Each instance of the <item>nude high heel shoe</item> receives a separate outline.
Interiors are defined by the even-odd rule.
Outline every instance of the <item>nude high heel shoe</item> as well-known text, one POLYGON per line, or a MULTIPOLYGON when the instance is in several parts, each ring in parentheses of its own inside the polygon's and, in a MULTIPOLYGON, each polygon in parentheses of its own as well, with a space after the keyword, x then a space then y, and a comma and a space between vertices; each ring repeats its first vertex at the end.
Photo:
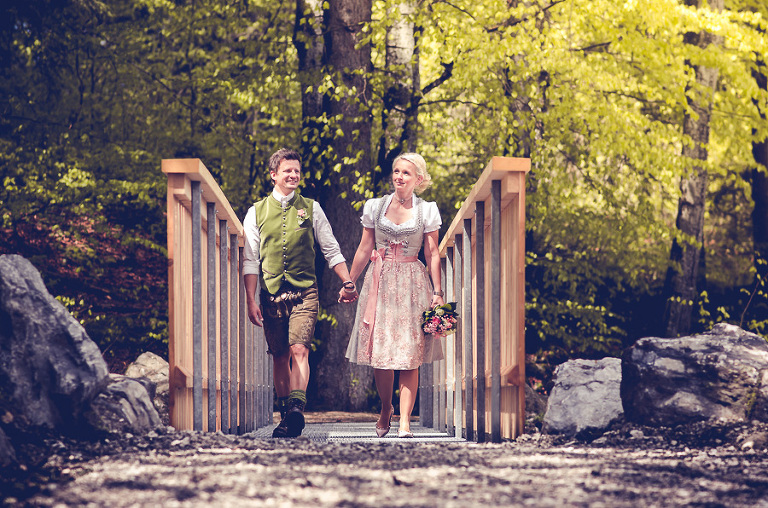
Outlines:
POLYGON ((389 420, 388 424, 386 428, 380 428, 377 424, 375 429, 376 431, 377 437, 381 438, 385 436, 389 431, 391 427, 391 421, 394 414, 394 407, 392 407, 390 413, 389 420))

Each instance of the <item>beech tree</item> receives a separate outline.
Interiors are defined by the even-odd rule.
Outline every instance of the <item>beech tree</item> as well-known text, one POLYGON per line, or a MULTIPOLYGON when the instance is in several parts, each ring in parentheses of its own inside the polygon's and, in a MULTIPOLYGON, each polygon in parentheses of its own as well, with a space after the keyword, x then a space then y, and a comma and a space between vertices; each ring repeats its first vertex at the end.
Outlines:
MULTIPOLYGON (((676 337, 690 332, 694 301, 698 296, 697 281, 704 239, 704 220, 708 186, 707 168, 710 122, 714 92, 717 86, 718 69, 701 64, 690 63, 696 78, 687 91, 689 102, 683 122, 683 137, 682 158, 692 163, 688 173, 681 180, 681 192, 676 223, 679 233, 672 241, 671 260, 664 293, 667 299, 665 314, 665 336, 676 337)), ((711 49, 711 45, 721 43, 718 38, 707 32, 689 33, 684 35, 684 42, 705 52, 711 49)), ((686 0, 685 4, 700 9, 707 7, 707 0, 686 0)), ((715 11, 722 11, 724 0, 709 0, 709 8, 715 11)))

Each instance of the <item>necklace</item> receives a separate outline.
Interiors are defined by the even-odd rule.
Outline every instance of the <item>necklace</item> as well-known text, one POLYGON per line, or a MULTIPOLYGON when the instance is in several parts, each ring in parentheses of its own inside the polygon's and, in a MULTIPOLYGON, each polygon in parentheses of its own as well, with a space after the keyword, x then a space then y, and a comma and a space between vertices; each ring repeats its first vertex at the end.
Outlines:
POLYGON ((401 205, 405 203, 405 201, 409 200, 412 196, 407 198, 402 198, 404 199, 399 198, 395 193, 395 200, 396 198, 401 205))

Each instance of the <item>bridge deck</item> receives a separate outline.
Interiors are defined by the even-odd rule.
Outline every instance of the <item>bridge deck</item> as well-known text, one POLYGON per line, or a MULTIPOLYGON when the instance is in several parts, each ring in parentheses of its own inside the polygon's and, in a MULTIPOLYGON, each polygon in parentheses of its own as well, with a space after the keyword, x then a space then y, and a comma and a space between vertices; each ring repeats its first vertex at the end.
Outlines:
MULTIPOLYGON (((341 418, 327 417, 329 413, 307 413, 307 424, 301 435, 312 441, 329 442, 367 442, 371 441, 388 442, 400 442, 404 441, 413 442, 466 442, 463 438, 450 436, 446 433, 430 428, 423 427, 416 422, 412 421, 411 429, 414 434, 414 438, 397 438, 398 418, 393 418, 391 432, 382 438, 378 438, 375 433, 375 422, 377 415, 348 414, 346 419, 343 415, 341 418)), ((271 424, 256 430, 248 435, 260 438, 270 438, 276 424, 271 424)), ((279 421, 279 414, 275 414, 274 422, 279 421)))

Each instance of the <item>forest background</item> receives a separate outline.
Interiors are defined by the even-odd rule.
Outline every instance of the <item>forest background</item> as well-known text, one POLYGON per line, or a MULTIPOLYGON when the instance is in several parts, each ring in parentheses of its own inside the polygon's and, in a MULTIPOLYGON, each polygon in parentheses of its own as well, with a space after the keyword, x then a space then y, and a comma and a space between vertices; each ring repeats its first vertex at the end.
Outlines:
MULTIPOLYGON (((529 382, 546 391, 553 366, 570 358, 615 356, 641 336, 672 336, 705 330, 723 320, 768 337, 768 221, 766 49, 767 3, 763 0, 375 0, 4 0, 0 9, 0 214, 0 253, 19 253, 34 262, 52 293, 79 319, 117 373, 144 350, 167 356, 166 181, 160 170, 161 158, 202 158, 241 219, 250 204, 272 190, 266 164, 270 153, 283 146, 299 148, 304 157, 305 194, 321 201, 349 261, 360 239, 359 210, 364 199, 387 192, 392 159, 403 150, 418 151, 426 157, 435 184, 422 196, 439 204, 445 228, 491 156, 528 157, 526 237, 526 345, 529 382)), ((373 394, 370 373, 350 367, 343 359, 353 309, 336 304, 337 282, 324 269, 321 281, 322 318, 318 327, 311 390, 317 408, 368 409, 373 394)))

